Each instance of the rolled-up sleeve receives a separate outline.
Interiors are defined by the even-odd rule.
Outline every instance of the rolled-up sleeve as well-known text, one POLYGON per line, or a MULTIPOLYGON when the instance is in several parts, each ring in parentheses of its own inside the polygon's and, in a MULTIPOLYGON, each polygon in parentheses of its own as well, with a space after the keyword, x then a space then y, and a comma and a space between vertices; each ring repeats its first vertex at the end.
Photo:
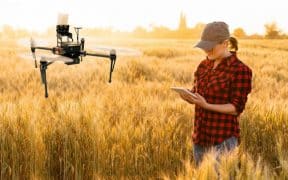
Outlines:
POLYGON ((231 88, 230 97, 231 105, 232 103, 235 107, 237 112, 237 115, 241 114, 243 111, 248 98, 248 94, 251 92, 252 86, 252 71, 248 66, 244 66, 242 67, 237 69, 232 79, 231 88))
POLYGON ((196 93, 197 91, 197 80, 199 72, 200 71, 206 68, 205 65, 205 61, 201 61, 200 64, 199 64, 194 72, 194 76, 193 85, 191 89, 188 90, 192 92, 192 93, 196 93))
POLYGON ((196 82, 197 76, 197 71, 194 72, 194 77, 192 89, 191 90, 189 88, 189 92, 190 91, 193 93, 197 92, 196 91, 197 81, 196 82))

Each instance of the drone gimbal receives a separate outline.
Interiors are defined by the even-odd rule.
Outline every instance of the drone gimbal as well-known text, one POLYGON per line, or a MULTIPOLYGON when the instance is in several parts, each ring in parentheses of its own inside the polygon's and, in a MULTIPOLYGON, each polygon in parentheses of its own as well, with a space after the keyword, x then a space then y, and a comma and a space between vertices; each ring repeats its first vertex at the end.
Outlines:
POLYGON ((109 54, 105 54, 89 53, 84 50, 84 47, 85 41, 83 37, 79 43, 79 33, 80 27, 75 27, 75 31, 77 36, 77 41, 75 42, 73 41, 73 37, 72 33, 69 32, 69 25, 58 25, 56 26, 57 38, 57 46, 52 48, 46 47, 35 46, 35 45, 32 39, 31 40, 31 50, 35 63, 35 68, 37 68, 37 64, 36 57, 35 53, 36 49, 43 50, 47 50, 51 51, 54 55, 59 55, 58 59, 56 58, 51 59, 53 58, 42 57, 40 60, 40 70, 42 82, 44 84, 45 88, 45 95, 46 99, 48 96, 48 92, 46 76, 46 70, 49 65, 60 59, 67 65, 79 64, 82 60, 82 57, 89 56, 94 56, 98 57, 109 58, 111 62, 110 66, 109 83, 111 83, 112 76, 112 72, 113 72, 116 60, 116 51, 113 49, 111 49, 109 54))

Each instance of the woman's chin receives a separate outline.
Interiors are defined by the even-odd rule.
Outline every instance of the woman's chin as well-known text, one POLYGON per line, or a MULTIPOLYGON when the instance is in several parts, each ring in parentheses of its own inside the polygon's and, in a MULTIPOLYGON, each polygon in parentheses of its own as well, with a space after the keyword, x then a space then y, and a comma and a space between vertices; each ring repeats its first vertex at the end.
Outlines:
POLYGON ((210 60, 214 60, 215 58, 212 56, 208 56, 209 61, 210 60))

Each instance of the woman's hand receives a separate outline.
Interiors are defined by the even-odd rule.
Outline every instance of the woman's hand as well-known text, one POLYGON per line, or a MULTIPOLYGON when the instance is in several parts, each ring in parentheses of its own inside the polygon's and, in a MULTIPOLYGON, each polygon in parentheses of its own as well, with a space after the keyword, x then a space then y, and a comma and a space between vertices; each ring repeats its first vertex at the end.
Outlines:
POLYGON ((197 96, 196 98, 188 94, 180 93, 181 98, 188 102, 188 103, 193 104, 199 105, 201 107, 208 110, 222 113, 226 114, 230 114, 233 115, 238 116, 239 114, 236 109, 234 105, 230 103, 228 104, 213 104, 207 103, 207 102, 204 97, 197 93, 194 94, 197 96))
POLYGON ((204 97, 197 93, 194 94, 197 96, 196 98, 187 94, 181 93, 180 94, 181 98, 188 102, 188 103, 193 104, 199 105, 200 107, 205 108, 206 108, 208 104, 205 99, 204 97))
POLYGON ((195 104, 193 103, 195 102, 191 101, 190 97, 187 96, 187 94, 181 93, 180 92, 180 97, 184 100, 191 104, 195 104))

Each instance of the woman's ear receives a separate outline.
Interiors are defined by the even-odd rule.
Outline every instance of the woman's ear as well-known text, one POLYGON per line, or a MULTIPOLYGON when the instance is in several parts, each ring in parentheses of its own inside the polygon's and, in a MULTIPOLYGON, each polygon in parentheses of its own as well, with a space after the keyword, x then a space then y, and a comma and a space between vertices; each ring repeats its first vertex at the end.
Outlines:
POLYGON ((224 47, 228 48, 229 42, 229 40, 225 40, 223 44, 224 44, 224 47))

